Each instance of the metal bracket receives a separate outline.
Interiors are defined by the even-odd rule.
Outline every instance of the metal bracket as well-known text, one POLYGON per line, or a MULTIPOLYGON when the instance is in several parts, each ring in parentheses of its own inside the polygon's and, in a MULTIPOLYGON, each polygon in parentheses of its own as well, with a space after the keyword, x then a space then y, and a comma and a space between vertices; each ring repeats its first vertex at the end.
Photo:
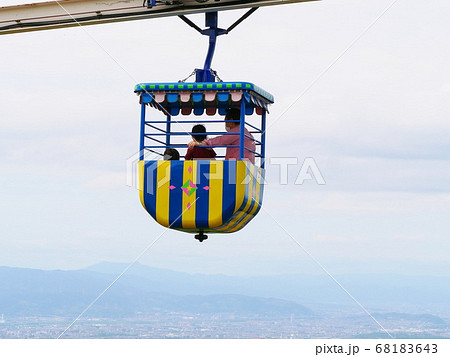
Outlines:
POLYGON ((211 65, 215 50, 217 38, 219 36, 227 34, 241 23, 258 9, 258 7, 253 7, 227 29, 218 28, 218 12, 216 11, 205 13, 205 23, 206 29, 202 29, 184 15, 179 15, 179 18, 191 27, 201 34, 209 37, 209 46, 203 69, 196 69, 196 82, 215 82, 215 77, 211 68, 211 65))

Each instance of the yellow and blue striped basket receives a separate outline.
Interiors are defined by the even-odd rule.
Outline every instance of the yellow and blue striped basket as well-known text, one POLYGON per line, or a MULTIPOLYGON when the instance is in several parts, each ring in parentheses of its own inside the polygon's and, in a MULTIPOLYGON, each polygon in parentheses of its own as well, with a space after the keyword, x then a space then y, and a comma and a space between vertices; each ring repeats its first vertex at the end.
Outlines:
POLYGON ((201 160, 197 161, 140 161, 138 166, 139 172, 139 186, 141 203, 148 213, 161 225, 174 229, 191 233, 199 232, 226 233, 236 232, 244 227, 258 212, 262 204, 264 176, 264 170, 246 161, 216 161, 201 160))

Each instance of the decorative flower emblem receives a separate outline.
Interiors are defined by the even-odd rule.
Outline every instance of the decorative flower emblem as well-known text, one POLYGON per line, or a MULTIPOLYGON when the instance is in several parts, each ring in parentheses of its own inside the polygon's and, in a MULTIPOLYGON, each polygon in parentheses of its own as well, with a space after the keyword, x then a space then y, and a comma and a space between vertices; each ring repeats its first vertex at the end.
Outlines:
POLYGON ((191 180, 187 180, 181 188, 188 196, 192 195, 197 189, 197 187, 191 180))

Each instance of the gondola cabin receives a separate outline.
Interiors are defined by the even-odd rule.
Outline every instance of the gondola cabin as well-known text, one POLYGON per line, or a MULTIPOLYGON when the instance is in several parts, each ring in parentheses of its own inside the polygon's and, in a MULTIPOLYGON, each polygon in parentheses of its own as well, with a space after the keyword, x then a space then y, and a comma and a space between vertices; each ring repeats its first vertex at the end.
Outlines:
POLYGON ((274 102, 273 96, 253 84, 245 82, 204 82, 202 83, 144 83, 136 85, 135 92, 140 96, 141 112, 140 155, 138 166, 140 198, 143 207, 160 224, 169 228, 196 234, 196 238, 201 241, 207 238, 206 233, 229 233, 238 231, 247 225, 256 215, 261 207, 263 194, 266 116, 268 105, 274 102), (216 159, 183 160, 187 147, 187 143, 192 140, 192 125, 202 123, 207 129, 207 135, 214 137, 222 135, 234 135, 235 145, 223 145, 207 146, 217 151, 216 159), (224 132, 224 117, 231 107, 238 109, 241 117, 231 121, 238 123, 234 133, 224 132), (177 149, 180 154, 180 160, 164 160, 164 153, 167 148, 177 149), (234 158, 227 157, 227 150, 232 150, 236 154, 234 158), (246 145, 251 138, 252 146, 246 145), (149 108, 154 109, 151 114, 149 108))

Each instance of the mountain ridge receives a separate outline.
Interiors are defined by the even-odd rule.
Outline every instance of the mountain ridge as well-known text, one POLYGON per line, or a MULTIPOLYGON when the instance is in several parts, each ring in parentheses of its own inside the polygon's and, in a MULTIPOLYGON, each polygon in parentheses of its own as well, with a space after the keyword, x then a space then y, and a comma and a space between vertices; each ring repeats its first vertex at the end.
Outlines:
POLYGON ((0 311, 11 316, 73 316, 84 310, 95 298, 102 296, 91 309, 87 312, 85 316, 118 317, 143 315, 161 312, 194 313, 204 313, 208 314, 219 313, 234 313, 238 314, 311 316, 312 312, 300 304, 283 299, 269 298, 233 294, 178 295, 150 289, 139 280, 131 276, 127 279, 120 280, 108 288, 113 280, 112 275, 85 270, 67 271, 56 270, 48 271, 24 268, 18 268, 0 267, 0 281, 2 288, 0 295, 0 311))
MULTIPOLYGON (((284 298, 300 303, 312 302, 337 303, 347 303, 352 301, 348 294, 327 275, 305 275, 291 274, 247 277, 218 274, 192 274, 150 267, 139 263, 127 271, 128 279, 132 280, 132 276, 137 276, 151 282, 156 290, 168 292, 180 295, 199 294, 233 293, 266 297, 284 298)), ((413 276, 386 274, 347 274, 335 276, 336 280, 350 293, 363 302, 368 304, 389 302, 397 304, 407 303, 414 304, 443 304, 448 305, 450 301, 450 277, 440 276, 413 276)), ((102 262, 86 268, 91 271, 100 272, 119 275, 129 264, 102 262)))

